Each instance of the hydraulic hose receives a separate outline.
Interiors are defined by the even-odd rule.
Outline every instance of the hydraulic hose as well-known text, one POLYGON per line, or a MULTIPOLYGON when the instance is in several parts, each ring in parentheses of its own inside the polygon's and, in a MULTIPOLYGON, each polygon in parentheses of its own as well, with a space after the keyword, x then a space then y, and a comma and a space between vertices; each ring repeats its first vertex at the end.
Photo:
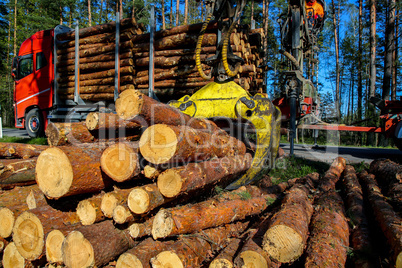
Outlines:
POLYGON ((237 64, 233 73, 231 69, 230 69, 227 58, 228 54, 228 48, 230 37, 235 25, 236 25, 236 21, 235 19, 229 28, 229 29, 225 37, 223 42, 222 53, 222 58, 223 66, 225 71, 229 77, 233 77, 237 75, 239 71, 240 67, 240 64, 237 64))
POLYGON ((195 58, 196 64, 197 69, 201 77, 205 80, 210 80, 212 76, 211 77, 211 73, 208 77, 204 72, 202 68, 201 61, 201 50, 203 38, 209 23, 211 19, 213 14, 211 12, 207 17, 201 29, 200 34, 197 41, 195 58))

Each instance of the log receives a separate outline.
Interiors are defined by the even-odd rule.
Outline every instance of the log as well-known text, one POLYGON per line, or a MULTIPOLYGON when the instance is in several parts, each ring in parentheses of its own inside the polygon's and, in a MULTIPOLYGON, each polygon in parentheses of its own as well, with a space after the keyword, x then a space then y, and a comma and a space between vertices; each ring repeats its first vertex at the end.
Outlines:
POLYGON ((109 218, 113 218, 113 212, 116 206, 120 205, 127 201, 127 199, 132 189, 122 189, 114 188, 114 192, 109 192, 102 196, 101 209, 105 216, 109 218))
POLYGON ((101 194, 95 195, 90 198, 80 201, 77 206, 76 212, 80 220, 82 225, 90 225, 103 220, 106 218, 102 211, 101 210, 101 205, 102 199, 104 194, 102 192, 101 194))
POLYGON ((135 223, 131 224, 129 228, 129 232, 130 236, 134 239, 137 239, 148 236, 151 236, 152 232, 153 217, 151 217, 144 222, 142 223, 135 223))
POLYGON ((27 263, 26 262, 24 258, 18 251, 16 247, 14 242, 10 242, 5 248, 4 250, 2 262, 4 268, 25 268, 27 263))
MULTIPOLYGON (((256 243, 254 239, 250 236, 243 245, 234 261, 236 267, 255 267, 268 268, 279 267, 280 265, 279 263, 272 261, 266 251, 262 249, 260 245, 256 243)), ((254 232, 249 233, 253 234, 254 232)))
POLYGON ((20 254, 26 259, 32 261, 44 256, 45 253, 44 248, 46 235, 51 231, 55 229, 70 228, 70 230, 76 229, 75 224, 80 222, 76 212, 66 212, 55 209, 49 206, 43 206, 38 208, 23 212, 16 220, 13 231, 13 240, 20 254))
POLYGON ((100 161, 102 171, 106 174, 112 179, 117 182, 123 182, 135 178, 140 172, 139 157, 137 152, 138 150, 136 145, 120 142, 110 146, 105 150, 103 152, 100 161))
POLYGON ((145 177, 153 180, 157 178, 160 174, 159 170, 155 167, 149 166, 151 165, 146 165, 143 170, 143 173, 145 177))
POLYGON ((10 207, 24 205, 29 209, 32 209, 48 203, 41 190, 39 189, 38 185, 34 184, 29 186, 20 187, 16 187, 13 189, 5 191, 0 191, 0 207, 10 207))
MULTIPOLYGON (((154 58, 154 62, 155 66, 164 68, 169 67, 177 66, 183 64, 195 64, 195 55, 181 55, 179 56, 157 56, 154 58)), ((135 60, 135 64, 137 67, 141 67, 148 66, 149 64, 149 57, 144 57, 142 58, 136 58, 135 60)), ((205 60, 210 57, 214 55, 212 54, 201 54, 200 57, 201 61, 205 61, 205 60)))
MULTIPOLYGON (((101 79, 105 78, 110 77, 114 78, 115 71, 114 67, 113 69, 85 74, 80 74, 80 82, 87 80, 101 79)), ((132 75, 136 74, 132 66, 126 66, 120 68, 120 74, 121 76, 128 75, 132 75)), ((64 75, 57 79, 59 84, 70 82, 74 82, 75 80, 75 76, 73 75, 64 75)))
POLYGON ((338 193, 333 190, 329 190, 322 194, 315 203, 316 209, 311 222, 311 232, 309 242, 306 251, 306 256, 305 267, 344 267, 347 259, 347 249, 349 245, 349 230, 347 220, 344 214, 343 202, 338 193))
MULTIPOLYGON (((92 102, 113 100, 114 98, 114 93, 95 93, 93 94, 80 94, 80 98, 83 100, 91 101, 92 102)), ((62 100, 74 100, 74 94, 69 94, 71 95, 61 95, 58 97, 62 100)))
POLYGON ((163 196, 160 192, 156 184, 149 184, 134 188, 130 193, 127 199, 127 203, 129 208, 133 213, 138 214, 143 214, 148 212, 172 200, 163 196))
POLYGON ((167 170, 160 174, 157 180, 158 189, 163 196, 170 198, 186 193, 190 193, 208 186, 212 186, 218 183, 224 178, 233 177, 250 168, 252 160, 252 156, 249 154, 244 155, 238 155, 212 159, 212 160, 199 163, 190 163, 185 166, 172 168, 167 170))
MULTIPOLYGON (((104 45, 100 47, 98 46, 92 47, 85 49, 81 49, 79 52, 79 56, 80 58, 87 57, 104 54, 115 50, 115 44, 111 44, 107 45, 104 45)), ((75 58, 75 48, 73 51, 66 49, 62 50, 58 50, 56 54, 60 55, 61 59, 70 59, 75 58)), ((133 44, 131 40, 123 42, 120 43, 120 49, 122 50, 130 48, 134 47, 133 46, 133 44)))
MULTIPOLYGON (((114 77, 107 77, 103 78, 90 80, 86 80, 80 81, 79 86, 80 84, 80 89, 83 87, 93 86, 108 85, 114 85, 115 79, 114 77)), ((133 76, 129 75, 125 75, 125 76, 120 77, 120 82, 121 84, 128 83, 133 83, 133 76)), ((64 89, 67 88, 75 87, 75 81, 70 81, 72 82, 68 82, 60 83, 59 86, 62 90, 66 90, 64 89)))
POLYGON ((309 188, 300 184, 296 184, 289 190, 284 199, 280 210, 275 214, 271 220, 269 230, 264 234, 263 248, 271 258, 281 263, 287 263, 292 262, 299 258, 302 255, 305 248, 308 236, 310 220, 314 211, 313 208, 312 202, 309 198, 309 188))
POLYGON ((100 267, 107 264, 118 256, 137 244, 122 230, 116 228, 111 221, 104 221, 90 226, 83 226, 67 235, 62 245, 62 253, 63 261, 67 267, 100 267))
POLYGON ((151 264, 153 268, 172 267, 200 267, 203 262, 207 259, 210 254, 225 246, 229 243, 231 237, 238 237, 247 228, 248 222, 237 222, 233 224, 230 224, 215 228, 204 230, 192 236, 185 236, 180 238, 180 240, 171 245, 168 250, 160 253, 155 257, 151 259, 151 264))
POLYGON ((150 264, 150 260, 158 254, 163 251, 168 249, 173 243, 173 241, 162 241, 164 242, 154 240, 151 238, 147 238, 138 244, 138 245, 122 254, 118 259, 116 263, 116 268, 130 268, 134 267, 143 268, 151 268, 150 264))
MULTIPOLYGON (((103 44, 114 43, 116 38, 116 34, 112 32, 113 33, 100 33, 95 35, 91 35, 84 38, 80 38, 79 41, 79 45, 92 44, 96 44, 99 46, 103 44)), ((132 38, 132 33, 129 31, 122 31, 120 34, 120 42, 122 41, 126 41, 132 38)), ((73 47, 75 47, 75 39, 70 41, 62 43, 58 47, 58 49, 63 49, 73 47)))
MULTIPOLYGON (((192 65, 186 65, 182 66, 178 66, 174 67, 162 72, 156 73, 155 72, 154 77, 155 81, 171 78, 178 77, 182 77, 196 71, 195 67, 192 65)), ((148 72, 147 74, 143 76, 139 76, 139 73, 134 80, 134 83, 139 84, 143 84, 148 83, 149 79, 148 72)), ((207 75, 210 72, 206 72, 207 75)), ((197 73, 197 76, 199 76, 199 73, 197 73)))
POLYGON ((155 216, 152 228, 152 235, 154 239, 163 238, 170 236, 181 234, 192 233, 204 229, 218 226, 232 222, 236 220, 241 220, 248 216, 258 214, 265 210, 271 204, 266 200, 274 200, 278 197, 275 195, 260 195, 254 194, 249 191, 245 191, 242 187, 235 191, 231 198, 220 199, 214 198, 195 204, 188 204, 184 206, 165 209, 161 209, 155 216), (242 197, 247 196, 249 199, 242 197))
MULTIPOLYGON (((80 97, 81 95, 90 94, 95 94, 110 93, 114 93, 115 87, 111 85, 93 85, 95 86, 90 86, 80 87, 78 91, 79 91, 80 97)), ((67 88, 60 88, 58 92, 61 95, 73 95, 75 91, 75 87, 69 87, 67 88)), ((130 84, 120 86, 120 90, 123 91, 127 89, 134 89, 134 85, 130 84)))
MULTIPOLYGON (((154 83, 154 87, 157 88, 170 88, 175 87, 184 88, 189 87, 187 88, 202 87, 213 81, 212 79, 209 81, 187 82, 168 81, 167 83, 166 83, 162 81, 158 81, 154 83)), ((149 85, 147 84, 139 84, 141 85, 137 85, 138 89, 145 89, 149 88, 149 85)))
POLYGON ((220 157, 238 155, 244 155, 246 151, 244 143, 228 135, 218 135, 210 134, 204 131, 198 130, 185 126, 171 126, 163 124, 158 124, 150 126, 146 129, 140 139, 139 145, 142 156, 148 161, 153 164, 180 163, 187 163, 193 161, 201 161, 210 159, 214 157, 220 157))
POLYGON ((120 224, 131 223, 136 220, 134 216, 129 209, 126 204, 122 204, 124 205, 118 205, 114 208, 113 213, 113 219, 115 223, 120 224))
POLYGON ((37 161, 36 174, 36 181, 39 187, 48 198, 53 199, 58 199, 62 197, 80 194, 98 192, 106 188, 111 184, 111 180, 101 173, 100 160, 101 150, 94 148, 81 148, 73 146, 61 146, 59 147, 52 147, 42 152, 37 161))
POLYGON ((110 113, 106 113, 92 112, 87 115, 86 119, 85 124, 88 130, 93 131, 111 131, 108 129, 124 129, 129 130, 133 129, 138 130, 140 127, 139 123, 121 120, 116 114, 110 113))
POLYGON ((396 213, 391 205, 386 201, 387 199, 383 195, 375 179, 374 175, 368 173, 364 171, 359 174, 359 178, 362 183, 363 188, 367 194, 370 205, 374 215, 375 219, 386 239, 391 248, 392 256, 391 256, 395 264, 395 267, 402 267, 402 225, 400 224, 402 220, 400 216, 396 213))
MULTIPOLYGON (((105 54, 97 55, 92 57, 88 57, 80 58, 80 64, 84 63, 99 62, 106 62, 111 61, 115 59, 115 54, 113 53, 107 53, 105 54)), ((58 57, 58 68, 61 65, 71 65, 75 64, 75 58, 71 59, 64 59, 60 58, 60 61, 58 57)), ((121 53, 119 58, 121 59, 132 58, 133 54, 131 51, 126 51, 128 52, 121 53)))
POLYGON ((50 123, 46 129, 45 133, 46 133, 48 144, 52 146, 60 146, 65 145, 72 144, 76 145, 82 143, 88 143, 95 142, 96 138, 90 133, 83 122, 75 122, 73 123, 50 123))
POLYGON ((46 145, 33 145, 29 144, 11 143, 0 143, 0 158, 15 158, 26 159, 36 157, 44 150, 50 147, 46 145))
POLYGON ((337 157, 331 165, 329 169, 325 174, 321 180, 320 179, 319 188, 323 191, 327 191, 335 189, 335 185, 339 179, 346 165, 346 162, 344 158, 340 157, 337 157))
POLYGON ((213 122, 206 120, 194 118, 182 113, 179 109, 170 106, 159 102, 143 94, 137 90, 126 90, 120 94, 115 104, 116 106, 116 112, 119 116, 121 118, 125 120, 136 121, 142 123, 142 124, 147 123, 148 126, 152 124, 161 124, 161 123, 169 125, 187 125, 193 128, 207 130, 218 133, 223 133, 213 122))
POLYGON ((37 158, 31 158, 29 159, 17 159, 9 161, 0 161, 0 189, 11 189, 17 186, 22 186, 35 184, 35 167, 37 158))
MULTIPOLYGON (((193 48, 173 49, 157 51, 154 51, 154 56, 178 56, 182 55, 195 54, 195 47, 193 48)), ((201 54, 215 54, 216 52, 216 46, 209 46, 207 47, 202 47, 201 50, 201 54)), ((133 54, 134 57, 137 58, 149 57, 149 52, 138 52, 133 54)))
POLYGON ((234 267, 233 263, 234 257, 239 247, 242 240, 237 238, 233 238, 229 244, 224 248, 214 260, 210 263, 209 268, 221 268, 223 267, 228 268, 232 268, 234 267))
MULTIPOLYGON (((115 67, 115 62, 114 60, 112 61, 103 61, 84 63, 80 63, 79 68, 81 73, 82 72, 86 72, 84 71, 90 72, 101 69, 110 69, 115 67)), ((57 71, 61 73, 74 73, 75 69, 75 65, 67 65, 63 64, 63 66, 57 68, 57 71)), ((133 66, 134 62, 133 59, 127 58, 125 59, 121 59, 120 62, 120 66, 124 67, 125 66, 133 66)))

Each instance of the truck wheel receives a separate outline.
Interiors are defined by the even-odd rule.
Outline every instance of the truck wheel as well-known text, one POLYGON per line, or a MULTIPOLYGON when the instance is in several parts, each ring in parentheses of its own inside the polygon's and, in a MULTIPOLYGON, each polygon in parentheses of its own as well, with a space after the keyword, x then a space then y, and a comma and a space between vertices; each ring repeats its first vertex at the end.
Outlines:
POLYGON ((398 149, 402 151, 402 139, 400 138, 394 138, 394 142, 398 149))
POLYGON ((39 137, 43 137, 44 135, 44 122, 43 117, 40 111, 40 110, 35 108, 31 110, 27 113, 25 123, 25 127, 27 131, 29 136, 33 138, 39 137))

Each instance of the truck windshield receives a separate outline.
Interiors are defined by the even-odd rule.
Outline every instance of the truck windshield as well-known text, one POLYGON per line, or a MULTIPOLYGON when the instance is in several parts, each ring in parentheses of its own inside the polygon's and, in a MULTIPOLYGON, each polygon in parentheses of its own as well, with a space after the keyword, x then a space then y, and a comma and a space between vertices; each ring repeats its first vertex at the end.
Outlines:
POLYGON ((25 77, 33 72, 33 55, 31 54, 21 57, 21 58, 18 65, 18 75, 17 79, 21 79, 25 77))

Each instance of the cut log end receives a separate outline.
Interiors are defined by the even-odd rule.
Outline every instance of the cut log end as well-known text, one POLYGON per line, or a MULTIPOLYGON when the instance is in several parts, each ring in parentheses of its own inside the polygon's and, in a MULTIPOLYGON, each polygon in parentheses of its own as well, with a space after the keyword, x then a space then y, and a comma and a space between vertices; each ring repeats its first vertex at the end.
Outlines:
POLYGON ((169 251, 164 251, 160 253, 155 257, 151 259, 151 263, 153 268, 184 268, 182 261, 180 259, 176 253, 169 251))
POLYGON ((79 202, 76 212, 83 226, 84 225, 90 225, 96 222, 96 210, 91 203, 87 200, 83 200, 79 202))
POLYGON ((256 252, 255 251, 247 250, 248 251, 243 251, 240 255, 240 257, 243 263, 242 267, 254 267, 267 268, 269 267, 267 262, 263 256, 256 252))
POLYGON ((143 268, 143 266, 141 262, 135 255, 128 253, 123 253, 118 259, 116 263, 116 268, 130 268, 134 267, 139 268, 143 268))
POLYGON ((116 112, 119 117, 125 120, 129 120, 133 118, 140 113, 141 110, 143 105, 141 93, 136 90, 130 89, 124 91, 120 94, 118 99, 116 101, 116 112))
POLYGON ((209 268, 231 268, 233 267, 233 263, 230 261, 226 259, 214 259, 209 266, 209 268))
POLYGON ((60 149, 55 147, 51 147, 42 152, 39 156, 37 161, 36 168, 36 180, 39 187, 45 195, 51 198, 58 198, 62 196, 67 193, 72 183, 73 179, 73 170, 70 162, 66 154, 60 149))
POLYGON ((37 207, 36 200, 33 192, 32 189, 26 199, 26 202, 29 209, 33 209, 37 207))
POLYGON ((116 223, 121 224, 122 224, 128 221, 127 220, 131 215, 131 214, 124 206, 118 205, 118 207, 117 205, 113 211, 113 219, 116 223))
POLYGON ((396 260, 395 267, 400 268, 402 268, 402 252, 398 252, 400 253, 398 254, 396 260))
POLYGON ((3 258, 2 263, 4 267, 5 268, 20 268, 18 267, 24 268, 25 266, 25 261, 24 257, 20 254, 15 245, 13 241, 6 246, 6 247, 3 253, 3 258))
POLYGON ((63 262, 61 249, 63 241, 64 241, 65 237, 61 231, 57 230, 52 230, 47 236, 45 245, 46 251, 46 260, 50 263, 61 263, 63 262))
POLYGON ((148 165, 146 166, 145 166, 143 171, 146 178, 153 179, 157 178, 159 175, 159 171, 155 168, 148 165))
POLYGON ((174 223, 170 213, 166 210, 162 209, 155 215, 152 226, 152 235, 154 239, 163 238, 169 236, 174 227, 174 223))
POLYGON ((138 158, 137 154, 131 147, 127 145, 122 143, 118 143, 113 145, 109 147, 102 153, 101 160, 101 167, 104 172, 110 177, 114 180, 118 182, 122 182, 127 180, 137 175, 139 170, 138 165, 138 158))
POLYGON ((174 197, 179 194, 182 187, 183 178, 181 178, 180 173, 175 170, 169 169, 161 174, 158 178, 157 184, 158 188, 162 195, 169 198, 174 197))
POLYGON ((87 115, 85 123, 87 128, 91 131, 96 129, 98 127, 99 121, 99 113, 95 112, 92 112, 87 115))
POLYGON ((303 240, 299 233, 293 229, 285 225, 276 225, 269 229, 264 236, 264 241, 263 248, 268 254, 272 258, 280 262, 286 263, 294 260, 298 258, 303 252, 303 240))
POLYGON ((118 200, 117 199, 114 195, 113 193, 106 193, 102 198, 101 205, 101 209, 105 216, 109 218, 112 218, 113 216, 113 212, 115 208, 118 204, 118 200))
POLYGON ((140 139, 140 151, 143 157, 148 161, 154 164, 162 164, 168 162, 174 155, 176 151, 178 140, 176 133, 167 125, 160 124, 156 124, 147 128, 144 132, 140 139))
POLYGON ((149 197, 147 192, 144 189, 140 188, 136 188, 131 191, 128 197, 127 203, 129 208, 132 212, 136 214, 140 214, 144 213, 148 210, 150 203, 149 197))
POLYGON ((7 238, 11 236, 13 230, 15 219, 14 213, 8 208, 4 207, 0 209, 0 237, 5 238, 7 238))
POLYGON ((44 246, 44 232, 43 227, 41 222, 37 216, 30 212, 26 211, 17 217, 13 231, 13 240, 18 250, 23 257, 28 260, 35 260, 42 254, 44 246))
POLYGON ((92 246, 88 240, 83 236, 81 232, 77 231, 73 231, 67 236, 63 242, 62 247, 62 256, 64 264, 68 267, 74 268, 87 267, 93 267, 95 264, 94 252, 92 246))

